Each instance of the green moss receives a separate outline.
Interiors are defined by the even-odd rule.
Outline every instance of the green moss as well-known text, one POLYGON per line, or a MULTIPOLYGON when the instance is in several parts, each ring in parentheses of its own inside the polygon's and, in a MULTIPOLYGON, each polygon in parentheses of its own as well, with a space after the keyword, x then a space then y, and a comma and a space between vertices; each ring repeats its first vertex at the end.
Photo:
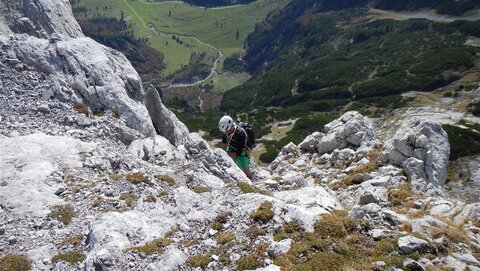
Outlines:
POLYGON ((146 255, 151 255, 155 253, 159 254, 163 253, 165 247, 172 243, 169 239, 162 238, 158 238, 149 242, 142 246, 133 247, 125 249, 125 252, 132 251, 137 251, 142 253, 146 255))
POLYGON ((230 242, 236 239, 235 234, 232 232, 224 232, 226 233, 221 233, 216 236, 217 243, 221 244, 225 244, 230 242))
POLYGON ((83 235, 79 235, 66 239, 61 242, 61 245, 74 245, 72 246, 76 247, 82 244, 84 238, 83 235))
POLYGON ((271 220, 274 216, 274 213, 272 209, 273 206, 271 202, 267 201, 264 201, 255 212, 251 214, 251 218, 255 221, 257 222, 266 223, 271 220))
POLYGON ((10 254, 4 256, 0 258, 0 270, 5 271, 25 271, 30 270, 31 266, 31 260, 25 256, 17 254, 10 254))
POLYGON ((170 185, 170 186, 174 186, 176 183, 175 179, 170 176, 166 175, 155 175, 155 177, 156 179, 164 182, 170 185))
POLYGON ((56 254, 51 260, 54 264, 61 261, 67 262, 70 265, 74 265, 81 262, 85 259, 85 255, 83 253, 76 251, 70 251, 72 252, 60 253, 56 254))
POLYGON ((68 204, 69 205, 57 205, 52 207, 52 211, 48 216, 54 218, 61 222, 65 225, 67 225, 71 223, 74 216, 75 215, 73 206, 68 204))
POLYGON ((191 267, 197 267, 206 268, 209 263, 211 262, 211 258, 210 256, 202 255, 195 255, 197 256, 193 256, 189 257, 186 261, 186 264, 191 267))
POLYGON ((238 270, 253 270, 258 268, 262 266, 261 262, 259 260, 256 255, 248 255, 239 259, 236 264, 238 270))
POLYGON ((210 188, 206 187, 198 186, 200 187, 195 187, 193 190, 194 192, 199 194, 202 193, 207 193, 213 191, 210 188))
POLYGON ((147 177, 142 173, 138 172, 139 173, 131 173, 126 175, 126 180, 133 184, 148 183, 149 183, 149 181, 147 177))

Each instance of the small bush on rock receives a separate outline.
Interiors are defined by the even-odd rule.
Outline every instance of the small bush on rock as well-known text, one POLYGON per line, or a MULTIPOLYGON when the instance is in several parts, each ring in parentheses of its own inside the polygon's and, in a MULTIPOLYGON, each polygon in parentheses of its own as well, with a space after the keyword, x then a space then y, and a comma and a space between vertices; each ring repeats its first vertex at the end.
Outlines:
POLYGON ((70 251, 72 252, 59 253, 54 256, 51 260, 54 264, 61 261, 67 262, 70 265, 74 265, 81 262, 85 259, 85 255, 83 253, 76 251, 70 251))
POLYGON ((127 174, 126 176, 126 180, 133 184, 148 183, 149 183, 149 181, 147 177, 142 173, 138 172, 139 173, 135 173, 127 174))
POLYGON ((74 208, 73 206, 68 204, 69 205, 57 205, 52 207, 52 210, 49 216, 56 219, 66 225, 70 224, 75 214, 74 212, 74 208))
POLYGON ((272 203, 268 201, 264 201, 254 213, 252 213, 251 217, 254 221, 263 223, 267 223, 269 221, 274 217, 274 213, 272 209, 273 207, 272 203))
POLYGON ((31 266, 31 260, 25 256, 17 254, 9 254, 11 255, 6 255, 0 258, 0 270, 5 271, 26 271, 30 270, 31 266))
POLYGON ((224 233, 221 233, 216 236, 217 243, 221 244, 225 244, 230 242, 236 239, 235 234, 232 232, 228 232, 224 233))

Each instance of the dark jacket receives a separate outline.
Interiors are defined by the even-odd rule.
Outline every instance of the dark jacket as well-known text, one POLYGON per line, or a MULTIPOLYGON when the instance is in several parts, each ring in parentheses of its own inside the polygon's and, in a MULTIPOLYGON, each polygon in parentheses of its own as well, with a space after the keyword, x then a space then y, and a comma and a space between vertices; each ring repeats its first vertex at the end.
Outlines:
POLYGON ((247 136, 246 132, 240 126, 236 126, 235 130, 232 134, 228 135, 227 133, 224 134, 222 139, 222 143, 227 145, 230 150, 235 151, 236 155, 238 156, 242 155, 241 154, 245 147, 246 149, 247 136))

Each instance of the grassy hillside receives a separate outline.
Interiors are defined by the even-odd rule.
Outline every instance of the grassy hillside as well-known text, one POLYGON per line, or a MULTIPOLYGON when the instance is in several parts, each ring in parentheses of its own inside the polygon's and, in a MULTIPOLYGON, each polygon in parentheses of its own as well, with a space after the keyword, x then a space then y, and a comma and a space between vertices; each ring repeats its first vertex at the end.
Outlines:
MULTIPOLYGON (((254 28, 255 24, 261 22, 271 10, 287 4, 290 0, 261 0, 244 5, 237 5, 219 9, 213 9, 194 6, 185 3, 171 2, 163 2, 149 3, 138 0, 105 0, 100 3, 94 0, 75 0, 74 8, 86 10, 80 16, 89 17, 119 17, 123 14, 127 21, 133 23, 135 37, 147 37, 151 46, 164 54, 164 61, 166 65, 162 75, 166 76, 182 69, 182 67, 189 64, 192 54, 198 54, 204 52, 213 57, 218 53, 213 47, 220 49, 227 56, 242 50, 245 38, 254 28), (159 34, 152 34, 151 28, 159 34), (198 40, 192 39, 194 35, 198 40)), ((236 79, 231 84, 228 77, 214 78, 213 83, 221 82, 228 86, 232 84, 237 85, 236 79)), ((217 71, 221 73, 221 65, 217 71)))

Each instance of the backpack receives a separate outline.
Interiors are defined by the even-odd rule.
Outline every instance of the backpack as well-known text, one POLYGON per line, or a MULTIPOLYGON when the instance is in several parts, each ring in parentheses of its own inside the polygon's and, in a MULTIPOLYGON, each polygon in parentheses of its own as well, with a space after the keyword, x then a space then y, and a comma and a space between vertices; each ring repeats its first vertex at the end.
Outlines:
POLYGON ((250 124, 245 122, 237 122, 237 125, 241 127, 246 133, 247 135, 247 139, 246 146, 251 149, 255 148, 256 144, 255 141, 255 137, 254 132, 250 124))

